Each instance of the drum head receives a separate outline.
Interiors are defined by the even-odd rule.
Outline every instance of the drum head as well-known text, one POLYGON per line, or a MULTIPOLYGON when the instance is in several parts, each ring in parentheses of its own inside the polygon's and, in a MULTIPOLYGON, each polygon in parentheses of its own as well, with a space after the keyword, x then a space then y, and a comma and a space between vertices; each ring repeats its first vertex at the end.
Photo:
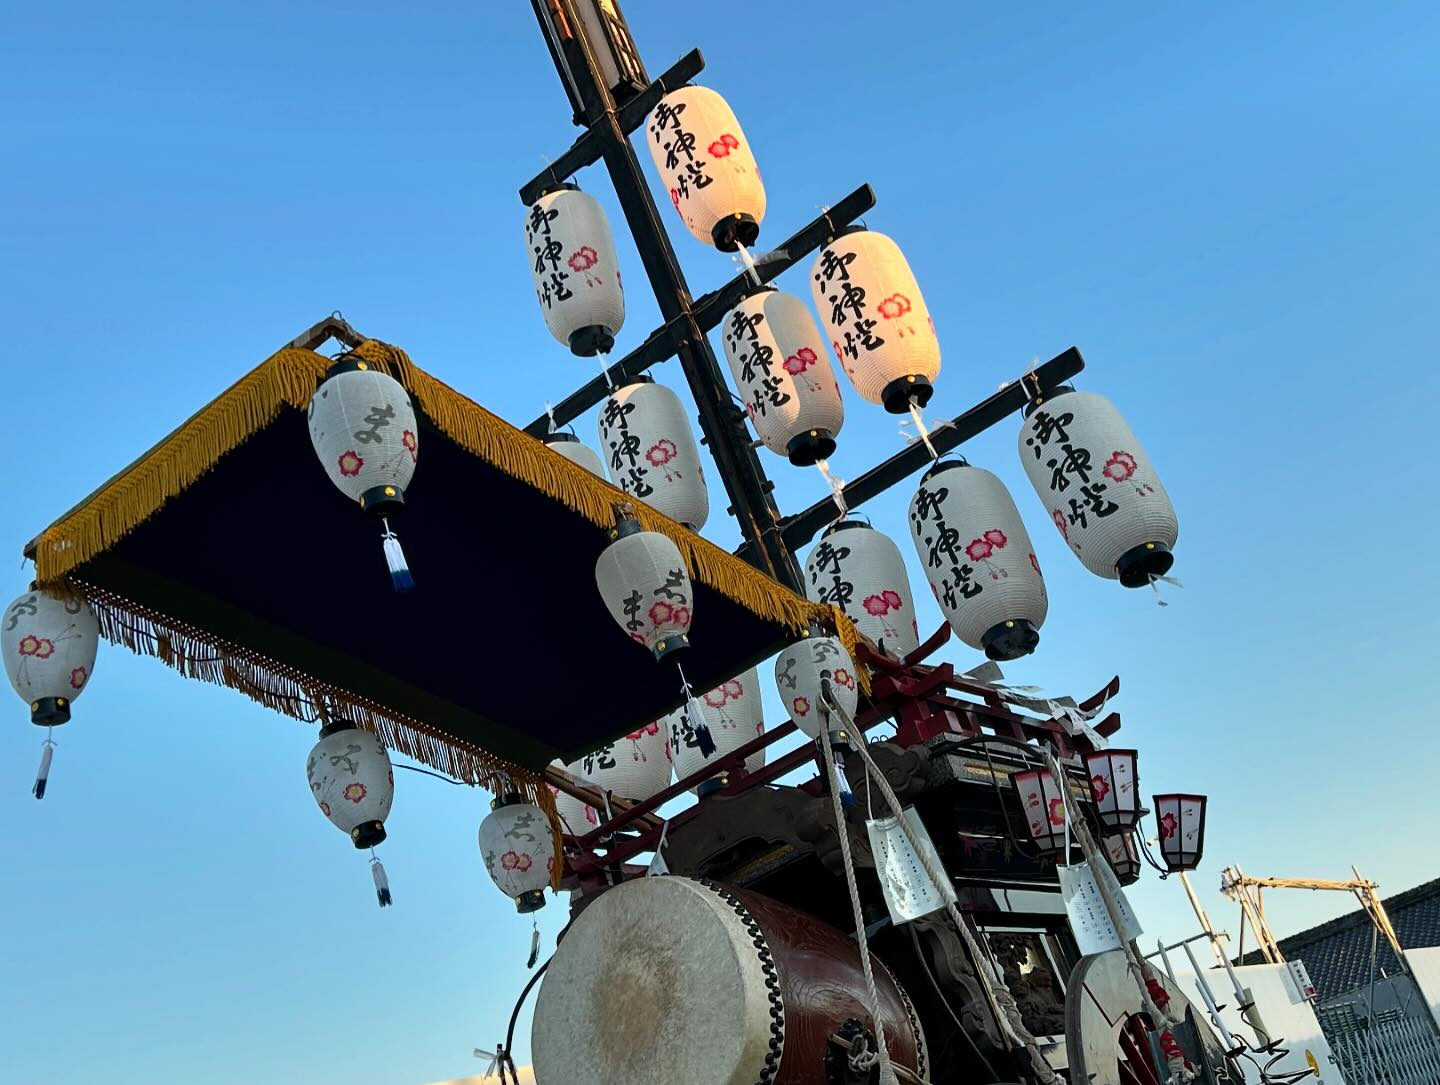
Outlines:
POLYGON ((532 1032, 532 1055, 538 1085, 770 1085, 775 1077, 783 1048, 784 1013, 765 936, 750 917, 705 884, 678 877, 641 878, 608 890, 576 919, 553 958, 539 991, 532 1032))

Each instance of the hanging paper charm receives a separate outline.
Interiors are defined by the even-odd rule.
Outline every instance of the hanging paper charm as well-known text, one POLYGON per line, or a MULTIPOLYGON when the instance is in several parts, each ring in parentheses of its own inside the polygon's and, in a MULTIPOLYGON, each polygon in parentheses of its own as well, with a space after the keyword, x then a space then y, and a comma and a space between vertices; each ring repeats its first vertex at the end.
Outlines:
POLYGON ((479 847, 488 872, 499 889, 515 901, 517 910, 522 913, 533 912, 545 905, 544 889, 550 885, 556 859, 555 842, 547 816, 536 806, 523 800, 518 794, 507 794, 492 803, 492 811, 480 825, 478 836, 479 847))
MULTIPOLYGON (((752 668, 706 693, 697 699, 715 746, 714 752, 708 757, 701 753, 691 715, 694 710, 683 706, 670 714, 665 721, 677 779, 682 779, 702 770, 705 766, 755 740, 764 731, 762 697, 757 669, 752 668)), ((694 788, 698 796, 727 785, 725 776, 715 776, 694 788)), ((744 770, 746 774, 758 771, 766 763, 763 749, 745 759, 744 770)))
POLYGON ((844 418, 843 404, 822 335, 804 303, 795 296, 768 287, 742 300, 723 322, 723 347, 745 410, 760 439, 771 452, 787 457, 794 466, 809 466, 832 455, 844 418))
POLYGON ((1141 818, 1138 785, 1137 750, 1108 748, 1086 755, 1086 764, 1091 783, 1091 791, 1100 823, 1107 831, 1127 832, 1135 827, 1141 818))
POLYGON ((666 535, 643 531, 637 521, 625 519, 616 524, 614 539, 597 560, 595 575, 599 592, 612 617, 633 640, 651 649, 659 660, 688 646, 688 631, 691 624, 692 586, 685 563, 676 545, 666 535))
POLYGON ((995 660, 1014 659, 1034 651, 1048 608, 1048 597, 1031 541, 1010 495, 996 475, 960 461, 945 461, 931 468, 923 478, 909 509, 912 538, 933 592, 953 629, 963 642, 995 660))
POLYGON ((806 561, 806 594, 813 600, 838 606, 851 618, 859 632, 892 658, 902 659, 917 650, 919 639, 915 608, 904 562, 896 544, 887 536, 862 521, 848 520, 831 525, 823 534, 806 561))
POLYGON ((1049 769, 1012 773, 1011 779, 1026 817, 1027 827, 1032 840, 1043 852, 1056 852, 1063 849, 1066 835, 1066 810, 1059 783, 1049 769))
POLYGON ((527 210, 525 237, 538 301, 551 334, 579 356, 609 353, 624 322, 625 306, 614 243, 604 211, 598 202, 572 184, 562 184, 545 193, 527 210))
POLYGON ((766 210, 765 191, 754 155, 733 111, 721 96, 707 87, 685 86, 663 96, 647 122, 647 142, 663 184, 685 225, 698 240, 724 251, 734 251, 738 245, 753 246, 766 210))
POLYGON ((552 450, 583 467, 602 480, 606 477, 603 463, 596 452, 579 440, 576 435, 564 432, 551 433, 543 442, 552 450))
POLYGON ((822 249, 812 269, 812 293, 838 361, 862 397, 894 414, 905 414, 913 404, 920 409, 929 401, 940 369, 940 349, 933 323, 918 284, 901 250, 890 237, 856 226, 843 232, 822 249))
POLYGON ((309 754, 306 767, 309 786, 320 810, 330 822, 349 836, 357 849, 373 848, 387 838, 384 823, 390 811, 394 793, 393 770, 386 748, 376 735, 359 729, 350 721, 338 720, 322 728, 319 740, 309 754))
POLYGON ((403 508, 405 491, 411 482, 418 456, 418 428, 410 397, 398 381, 371 368, 368 362, 348 353, 331 364, 326 377, 311 399, 308 411, 309 432, 316 453, 333 483, 382 524, 383 547, 395 591, 406 591, 413 587, 410 570, 389 520, 403 508))
POLYGON ((1205 796, 1186 794, 1167 794, 1154 796, 1155 817, 1159 826, 1159 836, 1162 856, 1168 869, 1174 872, 1196 870, 1203 855, 1204 833, 1207 800, 1205 796))
POLYGON ((608 458, 612 479, 621 489, 696 532, 703 527, 708 517, 708 495, 698 450, 681 400, 675 392, 646 378, 615 390, 603 406, 598 420, 602 454, 608 458))
POLYGON ((1116 408, 1102 396, 1060 388, 1042 402, 1029 404, 1019 438, 1019 454, 1030 480, 1060 534, 1087 569, 1103 578, 1118 579, 1125 587, 1144 587, 1168 572, 1173 564, 1172 550, 1179 532, 1173 505, 1147 454, 1116 408))

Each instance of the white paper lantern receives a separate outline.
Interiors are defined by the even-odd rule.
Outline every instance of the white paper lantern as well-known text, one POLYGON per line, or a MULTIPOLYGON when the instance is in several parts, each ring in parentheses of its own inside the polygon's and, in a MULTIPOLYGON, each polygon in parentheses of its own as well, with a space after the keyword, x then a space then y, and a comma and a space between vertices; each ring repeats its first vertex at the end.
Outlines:
POLYGON ((1066 810, 1059 783, 1049 770, 1012 773, 1011 778, 1027 820, 1027 827, 1032 840, 1042 851, 1052 852, 1064 849, 1066 833, 1066 810))
POLYGON ((843 729, 846 725, 838 715, 826 722, 821 690, 828 679, 832 697, 852 720, 858 705, 859 689, 855 664, 839 640, 830 636, 811 636, 787 647, 776 658, 775 679, 782 703, 799 729, 812 738, 818 738, 823 730, 832 731, 843 729))
POLYGON ((1042 403, 1030 407, 1019 437, 1019 454, 1034 488, 1059 532, 1086 568, 1100 577, 1120 580, 1125 587, 1144 587, 1170 570, 1179 527, 1171 501, 1151 462, 1123 417, 1107 399, 1096 394, 1060 389, 1042 403))
POLYGON ((577 355, 586 356, 609 352, 624 322, 625 310, 622 285, 613 239, 605 213, 598 202, 572 184, 563 184, 541 196, 526 212, 525 238, 538 300, 547 325, 553 336, 577 355))
POLYGON ((708 494, 698 450, 682 402, 675 392, 646 378, 617 389, 604 404, 598 420, 602 454, 608 459, 612 480, 623 490, 666 515, 697 532, 708 519, 708 494))
MULTIPOLYGON (((698 701, 715 745, 715 750, 708 758, 702 754, 693 723, 684 707, 669 714, 662 723, 666 730, 677 779, 682 779, 703 769, 706 764, 726 755, 753 741, 764 732, 762 696, 757 668, 752 668, 699 697, 698 701)), ((756 772, 765 765, 765 751, 761 750, 746 759, 744 767, 747 774, 756 772)), ((702 795, 725 784, 724 780, 713 777, 695 789, 696 794, 702 795)))
POLYGON ((723 323, 723 345, 741 399, 758 436, 769 450, 786 457, 796 466, 809 466, 832 455, 844 418, 843 404, 822 336, 804 302, 794 296, 769 287, 742 300, 723 323))
POLYGON ((654 721, 619 739, 585 755, 579 763, 579 770, 585 779, 603 790, 623 798, 638 802, 648 799, 668 786, 671 779, 671 759, 666 730, 661 721, 654 721))
POLYGON ((766 210, 765 192, 756 160, 733 111, 721 96, 707 87, 687 86, 665 94, 648 120, 647 141, 663 184, 687 228, 698 240, 724 251, 734 251, 738 245, 753 246, 766 210))
POLYGON ((98 618, 84 599, 59 597, 34 588, 18 597, 6 608, 0 630, 0 645, 8 678, 18 695, 30 705, 32 723, 47 727, 63 724, 71 718, 71 704, 86 688, 94 667, 99 637, 98 618))
POLYGON ((384 823, 391 809, 394 791, 393 770, 386 748, 379 738, 347 721, 337 721, 322 728, 320 739, 310 752, 306 766, 309 786, 320 810, 330 822, 350 837, 356 848, 372 848, 386 838, 384 823))
POLYGON ((604 465, 598 453, 580 441, 576 435, 564 432, 551 433, 543 442, 555 452, 576 463, 603 480, 605 476, 604 465))
POLYGON ((1086 765, 1091 781, 1091 790, 1100 824, 1112 832, 1128 832, 1140 821, 1140 804, 1138 787, 1137 750, 1109 748, 1086 755, 1086 765))
POLYGON ((1170 871, 1189 871, 1197 868, 1203 854, 1205 819, 1207 800, 1205 796, 1188 794, 1167 794, 1154 796, 1155 816, 1158 824, 1162 857, 1170 871))
POLYGON ((625 520, 616 526, 615 539, 602 553, 596 563, 596 585, 612 617, 633 640, 651 649, 658 660, 688 646, 688 632, 692 619, 692 587, 683 558, 672 540, 658 533, 642 531, 637 521, 625 520))
POLYGON ((923 478, 909 511, 913 542, 934 594, 955 633, 970 647, 983 650, 990 659, 1009 660, 1034 652, 1048 608, 1046 589, 1028 533, 1004 484, 992 473, 957 460, 934 465, 923 478))
POLYGON ((806 591, 812 600, 838 606, 852 619, 858 631, 890 656, 901 660, 916 650, 919 643, 918 626, 908 575, 898 547, 889 537, 861 521, 845 520, 831 526, 823 534, 806 561, 806 591))
POLYGON ((478 843, 487 870, 497 887, 516 902, 517 911, 524 913, 537 910, 545 905, 544 889, 550 885, 556 859, 555 841, 548 819, 538 807, 521 799, 517 794, 495 800, 492 811, 479 826, 478 843))
MULTIPOLYGON (((553 785, 548 785, 554 797, 558 816, 562 825, 569 834, 576 837, 582 837, 601 824, 598 811, 590 805, 572 797, 553 785)), ((585 782, 581 761, 565 764, 557 759, 551 764, 563 769, 578 780, 585 782)))
POLYGON ((914 275, 898 245, 888 236, 852 226, 822 249, 812 269, 812 293, 837 359, 859 393, 868 401, 882 405, 891 413, 907 413, 912 399, 921 408, 929 401, 940 369, 940 348, 932 319, 914 275))

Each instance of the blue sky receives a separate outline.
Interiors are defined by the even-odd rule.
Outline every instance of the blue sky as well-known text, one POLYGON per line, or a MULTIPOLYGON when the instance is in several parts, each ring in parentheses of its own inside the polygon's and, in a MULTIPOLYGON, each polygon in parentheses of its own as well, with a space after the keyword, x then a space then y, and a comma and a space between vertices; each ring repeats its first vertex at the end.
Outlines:
MULTIPOLYGON (((897 238, 918 274, 941 334, 945 362, 931 414, 953 414, 1073 343, 1088 358, 1082 386, 1113 398, 1140 434, 1173 495, 1182 525, 1171 607, 1090 576, 1066 552, 1024 479, 1008 422, 965 448, 1011 486, 1047 572, 1052 607, 1038 654, 1007 669, 1012 679, 1085 696, 1120 672, 1125 741, 1140 746, 1144 790, 1201 790, 1213 799, 1201 891, 1219 923, 1237 925, 1214 886, 1230 861, 1256 873, 1343 877, 1352 861, 1390 893, 1440 874, 1432 842, 1437 636, 1433 441, 1440 223, 1434 67, 1440 19, 1432 5, 954 5, 825 3, 676 5, 632 0, 625 7, 653 75, 696 43, 757 150, 770 193, 762 248, 867 179, 881 200, 867 222, 897 238)), ((573 139, 568 109, 527 4, 130 4, 55 3, 18 8, 7 21, 0 283, 12 465, 0 544, 8 553, 285 341, 333 309, 504 416, 522 424, 590 373, 544 331, 523 260, 518 186, 573 139)), ((487 882, 474 842, 485 795, 402 773, 385 852, 397 906, 376 910, 363 860, 314 810, 302 773, 313 730, 111 647, 62 742, 46 802, 28 796, 40 738, 15 700, 0 731, 0 818, 7 825, 0 921, 0 1039, 14 1081, 419 1084, 473 1071, 470 1048, 495 1044, 523 978, 528 926, 487 882)), ((900 446, 894 420, 854 397, 833 470, 847 478, 900 446)), ((1133 894, 1148 936, 1190 933, 1180 887, 1149 877, 1133 894)), ((1277 894, 1269 910, 1281 934, 1340 913, 1346 898, 1277 894)), ((657 321, 632 248, 620 237, 631 312, 619 348, 636 345, 657 321)), ((675 220, 674 239, 697 295, 733 272, 730 260, 692 241, 675 220)), ((782 507, 796 509, 823 494, 820 478, 769 460, 782 507)), ((904 543, 905 486, 864 510, 904 543)), ((718 512, 705 534, 733 546, 738 533, 718 512)), ((603 174, 580 177, 620 221, 603 174)), ((256 518, 256 553, 287 524, 256 518)), ((555 905, 540 915, 548 939, 563 921, 555 905)), ((779 284, 806 295, 799 270, 779 284)))

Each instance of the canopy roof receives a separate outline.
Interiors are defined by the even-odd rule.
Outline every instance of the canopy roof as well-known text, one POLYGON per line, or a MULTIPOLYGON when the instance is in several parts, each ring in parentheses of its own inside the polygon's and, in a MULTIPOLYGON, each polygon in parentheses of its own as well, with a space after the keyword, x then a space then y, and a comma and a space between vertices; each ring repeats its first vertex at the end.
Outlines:
POLYGON ((721 683, 821 623, 854 647, 854 629, 838 611, 801 599, 744 563, 560 456, 413 365, 402 350, 368 339, 356 351, 411 392, 421 422, 420 459, 403 514, 396 522, 418 585, 407 595, 391 591, 376 523, 336 490, 313 455, 304 412, 330 361, 310 351, 287 347, 267 360, 39 536, 29 547, 42 586, 66 586, 91 600, 106 638, 163 660, 188 676, 225 684, 298 719, 336 712, 379 734, 386 744, 460 779, 489 784, 502 771, 549 804, 537 778, 550 759, 572 759, 675 708, 681 697, 675 669, 622 635, 597 594, 592 572, 619 504, 631 504, 643 526, 674 539, 691 568, 695 618, 684 666, 698 693, 721 683))

